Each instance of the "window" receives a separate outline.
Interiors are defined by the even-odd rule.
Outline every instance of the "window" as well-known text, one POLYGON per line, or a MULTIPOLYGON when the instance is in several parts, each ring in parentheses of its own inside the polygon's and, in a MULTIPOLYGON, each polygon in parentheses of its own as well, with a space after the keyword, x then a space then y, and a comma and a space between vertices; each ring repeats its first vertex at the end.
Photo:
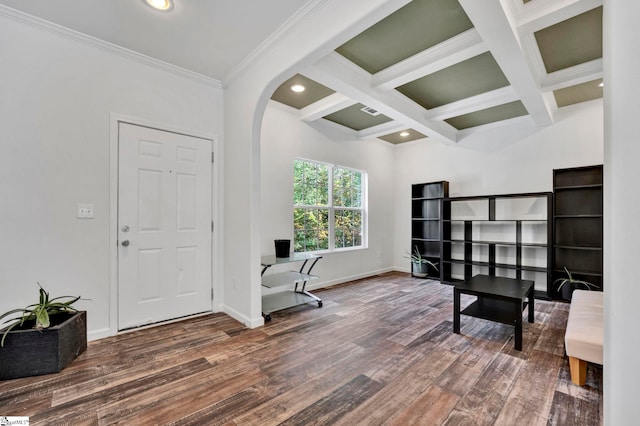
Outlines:
POLYGON ((366 247, 366 172, 329 164, 306 160, 296 159, 294 163, 294 252, 325 251, 366 247))

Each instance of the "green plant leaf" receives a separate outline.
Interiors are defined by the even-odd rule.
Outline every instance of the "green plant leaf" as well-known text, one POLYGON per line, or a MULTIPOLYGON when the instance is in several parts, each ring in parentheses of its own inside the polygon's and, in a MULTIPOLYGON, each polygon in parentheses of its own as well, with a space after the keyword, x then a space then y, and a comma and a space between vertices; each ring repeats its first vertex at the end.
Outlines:
MULTIPOLYGON (((3 313, 5 314, 0 315, 0 320, 13 314, 18 313, 23 313, 21 314, 31 312, 25 309, 13 309, 13 310, 3 313)), ((13 318, 15 319, 11 319, 4 321, 6 322, 13 321, 17 320, 17 318, 13 318)))
POLYGON ((39 293, 39 304, 42 305, 46 305, 48 302, 48 294, 40 284, 40 283, 37 284, 40 286, 39 293))
POLYGON ((553 284, 559 283, 557 287, 557 291, 560 291, 564 285, 569 284, 575 286, 584 286, 587 290, 591 290, 593 288, 599 289, 600 287, 587 281, 574 279, 570 271, 565 267, 563 268, 568 278, 559 278, 555 280, 553 284))
POLYGON ((14 324, 10 325, 7 329, 3 330, 3 336, 1 341, 0 342, 0 347, 4 347, 4 343, 6 338, 10 331, 20 323, 19 321, 16 321, 14 324))
POLYGON ((27 321, 35 321, 35 329, 49 328, 51 324, 50 316, 62 312, 77 312, 77 310, 71 305, 82 298, 79 296, 61 296, 50 299, 49 294, 38 281, 39 291, 39 303, 29 305, 22 309, 14 309, 0 315, 0 320, 18 313, 22 316, 18 318, 14 317, 4 321, 4 324, 10 324, 0 331, 3 335, 0 342, 0 346, 4 346, 5 339, 10 331, 16 327, 22 325, 27 321))
POLYGON ((36 315, 36 324, 35 328, 38 329, 48 328, 50 326, 50 322, 49 313, 45 307, 43 307, 43 309, 38 310, 37 314, 36 315))
POLYGON ((52 305, 60 305, 69 306, 78 301, 82 297, 78 296, 60 296, 52 299, 50 299, 49 304, 52 305), (72 299, 65 302, 53 302, 58 300, 67 299, 65 298, 70 298, 72 299))

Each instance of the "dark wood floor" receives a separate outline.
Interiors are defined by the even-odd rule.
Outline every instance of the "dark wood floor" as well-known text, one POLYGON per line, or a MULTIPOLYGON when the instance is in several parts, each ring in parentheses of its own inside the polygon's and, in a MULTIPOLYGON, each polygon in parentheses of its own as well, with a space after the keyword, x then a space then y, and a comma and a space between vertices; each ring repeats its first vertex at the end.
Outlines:
MULTIPOLYGON (((602 368, 589 365, 587 387, 572 386, 562 343, 569 305, 544 301, 536 303, 535 324, 524 323, 523 352, 513 350, 513 328, 470 317, 462 317, 461 335, 452 334, 452 288, 433 281, 416 279, 401 273, 391 273, 319 291, 325 307, 310 304, 273 314, 273 320, 264 327, 250 330, 223 314, 214 314, 91 342, 87 350, 60 374, 0 382, 0 415, 30 416, 31 425, 160 424, 193 425, 307 425, 311 424, 368 425, 386 424, 453 425, 596 425, 602 423, 602 368)), ((474 298, 463 298, 463 306, 474 298)))

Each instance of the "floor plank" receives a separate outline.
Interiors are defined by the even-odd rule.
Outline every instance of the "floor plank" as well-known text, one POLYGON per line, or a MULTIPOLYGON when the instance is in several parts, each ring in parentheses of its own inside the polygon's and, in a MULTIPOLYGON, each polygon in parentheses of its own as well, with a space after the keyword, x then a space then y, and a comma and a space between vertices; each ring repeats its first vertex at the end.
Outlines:
MULTIPOLYGON (((455 354, 445 349, 436 347, 425 353, 423 357, 416 360, 411 366, 392 380, 374 396, 337 422, 338 425, 350 425, 357 424, 365 418, 368 424, 381 424, 401 413, 417 398, 425 392, 435 378, 439 376, 455 359, 455 354)), ((428 342, 425 349, 431 346, 428 342)))
POLYGON ((322 399, 306 407, 280 424, 284 426, 287 425, 313 425, 332 424, 359 405, 374 395, 382 388, 381 384, 361 374, 322 399))
POLYGON ((447 392, 443 389, 435 385, 431 385, 427 389, 420 397, 416 399, 391 422, 392 426, 404 426, 417 425, 421 426, 428 425, 439 425, 444 423, 452 409, 458 401, 459 397, 453 394, 447 392))
POLYGON ((497 417, 510 394, 524 361, 519 358, 501 353, 497 353, 465 395, 456 405, 447 420, 446 424, 455 425, 467 424, 472 425, 491 425, 495 423, 497 417))
POLYGON ((562 358, 546 352, 533 350, 527 361, 521 368, 521 374, 519 374, 514 388, 510 393, 495 423, 497 425, 512 425, 516 424, 543 425, 547 422, 558 378, 559 371, 562 365, 562 358))
MULTIPOLYGON (((0 382, 0 415, 29 416, 31 425, 69 424, 76 425, 275 425, 279 424, 386 425, 514 425, 602 425, 602 367, 589 364, 586 387, 572 385, 563 343, 569 304, 560 302, 536 301, 535 324, 523 323, 523 352, 513 348, 513 327, 463 316, 460 335, 452 333, 453 287, 428 279, 416 279, 405 273, 388 273, 315 291, 324 300, 322 309, 313 303, 274 313, 271 321, 263 327, 251 330, 224 314, 205 315, 152 328, 137 330, 89 343, 88 349, 60 374, 4 381, 0 382)), ((461 302, 464 307, 475 299, 466 295, 461 302)))

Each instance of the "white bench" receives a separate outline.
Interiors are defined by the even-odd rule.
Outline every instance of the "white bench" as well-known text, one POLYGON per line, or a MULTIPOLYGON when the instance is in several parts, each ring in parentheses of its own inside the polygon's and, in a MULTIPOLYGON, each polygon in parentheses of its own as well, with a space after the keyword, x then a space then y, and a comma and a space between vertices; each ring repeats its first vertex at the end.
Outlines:
POLYGON ((586 383, 587 362, 603 365, 604 307, 603 293, 598 291, 575 290, 573 293, 565 336, 565 347, 568 357, 569 355, 571 379, 574 384, 582 386, 586 383))

